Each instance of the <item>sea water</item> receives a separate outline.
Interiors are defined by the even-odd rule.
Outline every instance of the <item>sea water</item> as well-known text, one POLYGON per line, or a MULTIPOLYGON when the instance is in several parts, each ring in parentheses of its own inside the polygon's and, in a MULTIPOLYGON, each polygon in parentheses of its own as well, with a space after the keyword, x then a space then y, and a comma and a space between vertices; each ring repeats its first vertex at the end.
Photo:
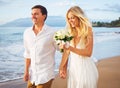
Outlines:
MULTIPOLYGON (((24 50, 23 45, 23 33, 26 28, 24 27, 0 27, 0 82, 2 82, 15 79, 21 78, 23 77, 24 69, 24 61, 23 54, 24 50)), ((94 38, 94 45, 92 58, 93 58, 95 62, 101 59, 114 56, 120 55, 120 28, 111 28, 99 27, 95 27, 97 28, 93 28, 94 38)), ((61 60, 61 53, 58 51, 57 50, 55 57, 55 71, 57 71, 61 60)), ((55 27, 55 29, 60 29, 63 27, 55 27)))

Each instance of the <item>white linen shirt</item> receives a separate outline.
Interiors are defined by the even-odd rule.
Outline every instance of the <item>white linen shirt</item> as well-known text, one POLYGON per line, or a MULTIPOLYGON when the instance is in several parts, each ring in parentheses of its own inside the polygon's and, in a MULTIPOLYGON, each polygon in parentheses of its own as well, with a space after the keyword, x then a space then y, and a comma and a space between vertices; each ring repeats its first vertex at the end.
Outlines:
POLYGON ((55 77, 54 70, 54 65, 55 61, 54 63, 55 51, 56 49, 54 45, 54 41, 53 37, 55 30, 51 29, 49 26, 45 25, 44 25, 41 31, 36 35, 35 34, 33 30, 33 27, 31 27, 25 30, 23 38, 24 40, 24 45, 25 49, 24 56, 25 58, 29 58, 31 59, 31 63, 29 71, 30 73, 30 81, 36 85, 45 83, 49 81, 49 80, 54 78, 55 77))

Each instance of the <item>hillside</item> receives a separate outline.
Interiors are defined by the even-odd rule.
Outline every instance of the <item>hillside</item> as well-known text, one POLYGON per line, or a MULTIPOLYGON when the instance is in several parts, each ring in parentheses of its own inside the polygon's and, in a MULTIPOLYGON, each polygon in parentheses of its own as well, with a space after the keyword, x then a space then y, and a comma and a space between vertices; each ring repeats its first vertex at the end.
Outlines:
MULTIPOLYGON (((27 27, 32 26, 32 23, 31 18, 19 18, 21 19, 17 19, 15 20, 2 25, 0 25, 2 27, 27 27)), ((50 26, 54 26, 58 27, 61 26, 65 26, 65 18, 60 16, 48 16, 47 21, 46 19, 46 24, 50 26)))

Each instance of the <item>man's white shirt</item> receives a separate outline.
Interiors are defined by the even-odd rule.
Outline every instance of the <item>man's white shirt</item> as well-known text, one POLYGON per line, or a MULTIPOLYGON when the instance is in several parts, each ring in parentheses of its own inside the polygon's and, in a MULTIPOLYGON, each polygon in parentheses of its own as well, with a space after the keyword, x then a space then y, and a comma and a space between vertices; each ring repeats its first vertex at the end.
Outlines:
POLYGON ((30 77, 31 75, 30 79, 32 83, 35 83, 35 85, 42 84, 48 82, 49 80, 54 78, 55 77, 54 70, 54 66, 55 62, 54 61, 56 48, 55 47, 53 36, 55 32, 55 30, 46 25, 44 25, 41 31, 36 35, 35 34, 33 30, 33 27, 31 27, 25 30, 24 34, 23 38, 24 36, 24 48, 25 46, 24 58, 30 58, 31 60, 31 66, 29 70, 30 72, 30 77))

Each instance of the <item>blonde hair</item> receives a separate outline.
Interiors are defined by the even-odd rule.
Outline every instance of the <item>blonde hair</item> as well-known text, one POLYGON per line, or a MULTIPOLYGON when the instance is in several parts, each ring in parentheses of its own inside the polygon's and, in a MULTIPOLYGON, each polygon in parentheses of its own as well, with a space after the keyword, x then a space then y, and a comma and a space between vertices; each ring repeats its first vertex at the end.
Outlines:
POLYGON ((85 38, 88 34, 88 28, 91 27, 92 27, 91 24, 84 13, 82 9, 78 6, 73 6, 75 7, 71 7, 68 11, 66 15, 67 25, 66 26, 69 32, 74 36, 76 35, 76 33, 74 29, 75 28, 72 28, 68 22, 68 15, 71 11, 72 15, 73 15, 79 19, 79 25, 78 36, 82 38, 82 39, 86 39, 85 38))

